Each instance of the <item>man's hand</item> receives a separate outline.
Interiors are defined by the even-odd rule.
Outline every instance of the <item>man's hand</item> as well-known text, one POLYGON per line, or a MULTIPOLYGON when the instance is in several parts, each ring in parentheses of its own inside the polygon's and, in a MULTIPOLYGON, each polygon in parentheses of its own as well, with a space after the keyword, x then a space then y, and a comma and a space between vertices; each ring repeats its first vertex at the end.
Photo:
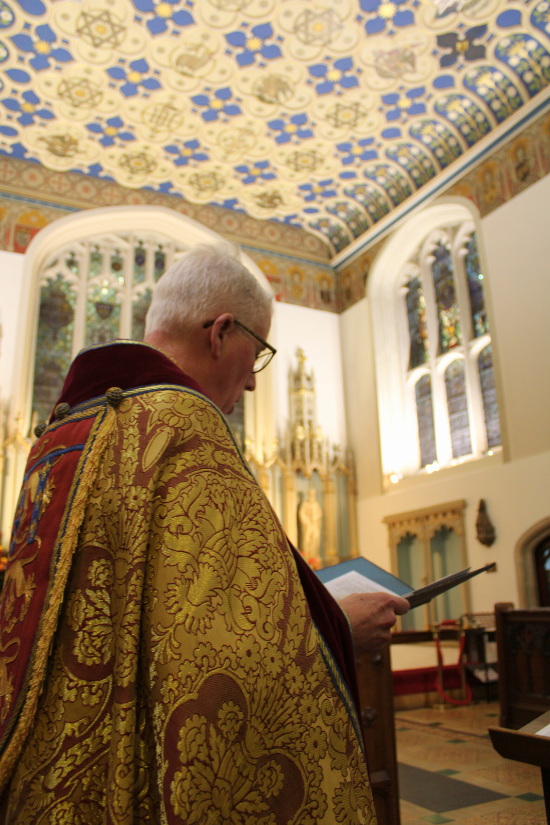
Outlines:
POLYGON ((342 599, 339 603, 347 615, 351 623, 355 648, 357 653, 380 650, 391 638, 390 629, 396 624, 396 615, 402 615, 408 612, 410 606, 406 599, 383 592, 353 594, 342 599))

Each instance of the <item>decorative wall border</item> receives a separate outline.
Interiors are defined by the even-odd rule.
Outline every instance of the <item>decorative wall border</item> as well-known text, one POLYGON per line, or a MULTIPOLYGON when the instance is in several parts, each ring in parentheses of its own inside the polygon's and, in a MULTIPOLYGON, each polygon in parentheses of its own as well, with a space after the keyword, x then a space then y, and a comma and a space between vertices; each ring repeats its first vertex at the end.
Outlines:
POLYGON ((178 196, 156 192, 149 189, 130 189, 112 181, 83 175, 75 172, 61 172, 53 171, 33 162, 7 157, 0 157, 0 195, 9 196, 42 209, 59 209, 64 213, 103 206, 142 205, 164 206, 193 219, 224 236, 240 243, 251 243, 260 248, 273 251, 284 251, 308 260, 329 262, 330 254, 328 246, 319 238, 298 227, 270 220, 265 221, 249 217, 245 213, 213 205, 195 205, 178 196))

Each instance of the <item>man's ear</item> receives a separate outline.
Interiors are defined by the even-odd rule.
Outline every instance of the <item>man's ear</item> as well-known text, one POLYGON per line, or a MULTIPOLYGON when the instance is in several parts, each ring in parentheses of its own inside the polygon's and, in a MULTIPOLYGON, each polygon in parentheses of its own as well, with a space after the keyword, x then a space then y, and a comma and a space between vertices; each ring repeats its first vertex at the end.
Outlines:
POLYGON ((234 325, 234 316, 230 313, 224 313, 216 318, 210 330, 210 351, 213 358, 219 359, 221 356, 225 337, 234 325))

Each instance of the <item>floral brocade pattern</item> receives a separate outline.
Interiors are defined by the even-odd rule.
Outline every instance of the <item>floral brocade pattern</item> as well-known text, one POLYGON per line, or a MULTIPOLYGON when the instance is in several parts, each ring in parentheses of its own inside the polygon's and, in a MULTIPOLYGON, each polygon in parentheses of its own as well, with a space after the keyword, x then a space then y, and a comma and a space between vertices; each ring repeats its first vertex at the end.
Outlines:
POLYGON ((365 762, 351 717, 321 650, 322 642, 313 623, 286 538, 265 497, 246 468, 217 409, 194 393, 166 389, 139 393, 125 399, 117 410, 117 422, 92 488, 54 642, 45 686, 32 727, 3 800, 3 820, 11 825, 171 823, 266 825, 335 823, 375 825, 376 820, 365 762))

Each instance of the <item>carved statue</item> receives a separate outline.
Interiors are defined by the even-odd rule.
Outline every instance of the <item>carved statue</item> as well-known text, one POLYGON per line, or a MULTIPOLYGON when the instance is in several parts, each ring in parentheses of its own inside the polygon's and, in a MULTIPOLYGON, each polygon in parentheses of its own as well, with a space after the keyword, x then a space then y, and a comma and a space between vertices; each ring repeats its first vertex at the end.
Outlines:
POLYGON ((300 549, 305 558, 309 561, 315 560, 321 562, 320 554, 321 534, 322 510, 317 500, 315 490, 310 488, 308 494, 308 498, 301 503, 298 512, 298 516, 302 532, 300 549))

